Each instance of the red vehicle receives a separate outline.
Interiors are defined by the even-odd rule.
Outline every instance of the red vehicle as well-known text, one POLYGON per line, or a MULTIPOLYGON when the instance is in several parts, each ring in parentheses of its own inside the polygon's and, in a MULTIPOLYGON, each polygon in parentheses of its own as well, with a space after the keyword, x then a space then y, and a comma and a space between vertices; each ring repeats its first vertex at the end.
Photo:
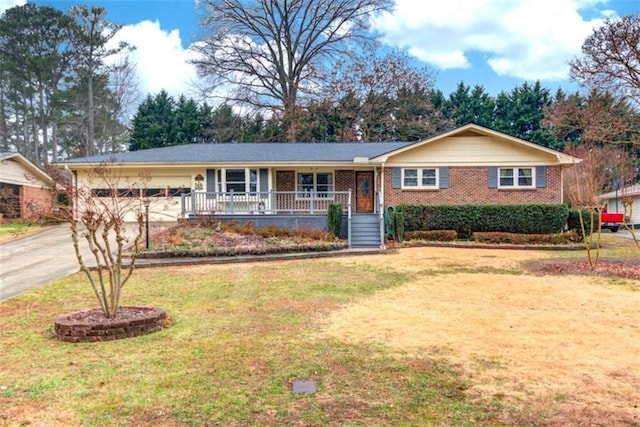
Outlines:
POLYGON ((608 213, 606 207, 604 207, 600 214, 601 229, 608 229, 614 233, 618 231, 620 227, 624 224, 624 213, 608 213))

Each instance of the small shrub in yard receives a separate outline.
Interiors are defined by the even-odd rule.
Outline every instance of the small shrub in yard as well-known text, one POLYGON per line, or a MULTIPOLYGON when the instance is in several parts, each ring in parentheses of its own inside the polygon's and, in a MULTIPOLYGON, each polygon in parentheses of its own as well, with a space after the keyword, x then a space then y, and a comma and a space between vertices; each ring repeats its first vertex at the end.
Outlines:
POLYGON ((294 233, 295 236, 304 239, 309 239, 314 240, 325 241, 329 242, 335 240, 333 234, 331 233, 316 229, 297 229, 294 233))
POLYGON ((399 211, 393 214, 392 219, 393 240, 400 243, 404 240, 404 232, 405 228, 404 221, 404 214, 399 211))
POLYGON ((457 240, 458 236, 457 232, 454 230, 420 230, 416 231, 409 231, 404 233, 404 240, 414 240, 437 241, 453 241, 457 240))
POLYGON ((328 224, 329 232, 332 233, 334 237, 339 237, 342 221, 342 211, 343 209, 341 204, 330 204, 328 208, 328 224))
POLYGON ((256 230, 256 226, 253 222, 249 222, 241 224, 235 221, 230 221, 228 222, 222 222, 220 225, 220 229, 223 231, 231 232, 244 235, 253 235, 257 234, 256 230))
POLYGON ((473 233, 473 240, 480 243, 509 244, 552 244, 556 245, 561 244, 565 244, 577 241, 578 237, 577 233, 573 231, 564 233, 548 234, 523 234, 500 232, 479 232, 473 233))
MULTIPOLYGON (((265 238, 286 237, 290 237, 294 234, 292 231, 286 228, 273 225, 267 225, 269 226, 260 227, 255 233, 265 238)), ((246 234, 245 232, 241 234, 246 234)))

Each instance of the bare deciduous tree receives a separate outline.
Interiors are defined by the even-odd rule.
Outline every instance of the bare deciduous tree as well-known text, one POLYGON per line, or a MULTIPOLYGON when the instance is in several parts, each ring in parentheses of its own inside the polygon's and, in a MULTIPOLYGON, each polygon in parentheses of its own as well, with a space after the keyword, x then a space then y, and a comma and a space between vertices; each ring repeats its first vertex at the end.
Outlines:
POLYGON ((145 223, 145 217, 140 197, 143 192, 145 179, 134 182, 121 177, 119 168, 103 164, 94 166, 89 175, 89 179, 82 185, 74 186, 63 171, 58 171, 55 177, 59 200, 70 203, 59 203, 58 211, 63 219, 71 224, 71 236, 80 268, 86 275, 103 312, 106 318, 113 318, 117 316, 122 289, 132 275, 139 250, 145 223), (88 244, 95 267, 93 269, 83 255, 80 247, 83 240, 88 244), (134 230, 127 230, 127 219, 135 224, 134 230), (130 253, 127 253, 127 245, 132 242, 130 253))
POLYGON ((624 99, 618 98, 609 93, 601 93, 592 89, 587 96, 573 94, 561 99, 557 99, 552 105, 545 109, 544 126, 548 127, 558 140, 588 143, 603 143, 625 145, 640 145, 640 116, 624 99))
POLYGON ((605 21, 604 25, 596 29, 584 42, 582 48, 582 57, 574 59, 571 63, 571 76, 590 88, 596 88, 601 92, 610 92, 629 100, 640 108, 640 16, 629 15, 617 20, 612 19, 605 21))
POLYGON ((326 100, 337 103, 337 112, 343 125, 343 140, 349 140, 346 132, 353 135, 352 140, 373 141, 395 140, 400 133, 398 128, 407 126, 411 121, 416 122, 426 135, 433 134, 438 125, 433 106, 427 96, 419 97, 420 93, 426 96, 433 86, 434 78, 430 70, 411 67, 409 57, 399 52, 393 52, 383 57, 371 56, 355 62, 337 63, 330 75, 330 83, 324 95, 326 100), (418 100, 413 109, 407 107, 407 101, 418 100))
POLYGON ((355 52, 360 47, 372 44, 374 40, 369 32, 372 15, 390 9, 393 3, 389 0, 291 0, 287 1, 269 0, 210 0, 205 4, 206 14, 202 24, 206 33, 203 41, 195 44, 194 49, 198 55, 193 61, 202 76, 210 77, 215 86, 221 85, 232 90, 223 96, 227 102, 245 104, 262 109, 270 109, 282 117, 287 139, 292 141, 295 136, 295 114, 300 95, 316 92, 323 87, 323 79, 327 71, 337 60, 355 52))

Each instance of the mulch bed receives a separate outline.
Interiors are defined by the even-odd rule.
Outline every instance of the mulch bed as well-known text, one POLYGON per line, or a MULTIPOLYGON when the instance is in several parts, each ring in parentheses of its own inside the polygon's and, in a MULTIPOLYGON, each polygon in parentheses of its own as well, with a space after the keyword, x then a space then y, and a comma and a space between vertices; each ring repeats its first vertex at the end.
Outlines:
POLYGON ((595 275, 609 277, 614 277, 627 279, 640 280, 640 259, 599 259, 592 270, 588 260, 584 259, 568 259, 566 260, 543 260, 530 263, 527 267, 532 271, 547 274, 565 274, 588 275, 595 275))

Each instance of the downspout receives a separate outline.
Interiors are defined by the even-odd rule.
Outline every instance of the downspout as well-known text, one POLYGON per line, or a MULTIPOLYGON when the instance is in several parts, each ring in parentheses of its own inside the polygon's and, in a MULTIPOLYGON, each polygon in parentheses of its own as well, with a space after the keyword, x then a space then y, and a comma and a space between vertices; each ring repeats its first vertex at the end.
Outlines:
POLYGON ((561 199, 561 204, 564 204, 564 167, 561 167, 561 193, 560 191, 561 199))
POLYGON ((348 247, 351 248, 352 246, 352 205, 351 201, 352 193, 352 189, 349 189, 348 193, 347 212, 347 231, 348 247))

